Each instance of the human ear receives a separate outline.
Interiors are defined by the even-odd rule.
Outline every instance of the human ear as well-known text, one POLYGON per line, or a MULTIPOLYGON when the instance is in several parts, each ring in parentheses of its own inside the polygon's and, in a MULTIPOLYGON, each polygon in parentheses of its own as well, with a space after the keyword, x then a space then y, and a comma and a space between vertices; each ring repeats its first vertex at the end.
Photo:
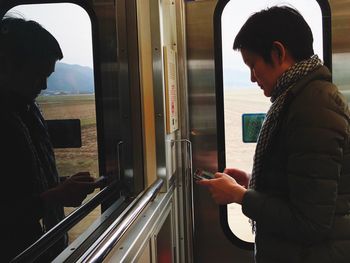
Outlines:
POLYGON ((274 41, 272 45, 272 49, 271 54, 272 59, 275 63, 282 64, 284 61, 286 57, 286 50, 285 46, 282 43, 278 41, 274 41))

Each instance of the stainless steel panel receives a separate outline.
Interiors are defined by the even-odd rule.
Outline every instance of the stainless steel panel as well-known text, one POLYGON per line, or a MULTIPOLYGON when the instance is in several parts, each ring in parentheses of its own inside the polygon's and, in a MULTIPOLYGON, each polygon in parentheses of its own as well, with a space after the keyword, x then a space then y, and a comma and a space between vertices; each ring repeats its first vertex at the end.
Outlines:
POLYGON ((176 137, 178 149, 177 150, 179 163, 178 162, 177 179, 177 211, 178 241, 179 239, 178 250, 179 253, 177 262, 192 262, 193 256, 193 233, 192 206, 192 192, 191 188, 192 184, 190 177, 192 161, 192 147, 188 140, 190 135, 189 126, 188 92, 187 79, 188 81, 187 70, 186 29, 185 0, 175 1, 177 13, 176 18, 177 42, 178 76, 179 115, 180 134, 176 137))
POLYGON ((139 260, 145 249, 150 246, 151 254, 150 252, 151 262, 156 262, 156 249, 154 236, 158 234, 160 229, 168 216, 172 216, 174 205, 173 203, 174 199, 174 185, 165 193, 159 193, 156 197, 142 213, 128 231, 126 235, 115 246, 104 262, 140 262, 139 260))
POLYGON ((120 241, 127 231, 132 225, 147 206, 154 200, 161 188, 163 183, 163 182, 160 178, 149 187, 149 188, 142 193, 134 200, 138 200, 132 203, 129 207, 125 213, 124 213, 116 220, 110 226, 99 238, 79 260, 79 262, 100 262, 112 251, 116 244, 120 241))
POLYGON ((138 61, 138 48, 135 1, 94 0, 93 4, 95 37, 96 41, 95 46, 96 51, 95 64, 97 78, 100 84, 97 93, 97 105, 98 117, 100 125, 98 130, 101 141, 99 145, 100 157, 103 161, 100 169, 109 176, 122 180, 129 193, 135 195, 144 188, 143 178, 141 114, 138 61))
MULTIPOLYGON (((216 106, 214 60, 214 47, 213 14, 217 1, 194 1, 186 4, 187 30, 188 78, 189 100, 189 107, 191 138, 193 149, 193 168, 202 168, 214 172, 218 170, 217 147, 216 106)), ((251 251, 245 251, 236 247, 227 240, 220 226, 219 209, 205 189, 195 186, 194 189, 194 208, 195 212, 194 219, 195 224, 194 247, 194 262, 210 262, 219 256, 219 262, 253 262, 253 256, 251 251)))
POLYGON ((158 0, 150 0, 151 31, 152 47, 153 69, 154 98, 155 123, 156 137, 156 161, 157 175, 162 178, 166 178, 166 167, 165 138, 165 133, 166 135, 164 119, 165 113, 165 105, 163 85, 163 63, 162 52, 160 16, 159 4, 158 0))

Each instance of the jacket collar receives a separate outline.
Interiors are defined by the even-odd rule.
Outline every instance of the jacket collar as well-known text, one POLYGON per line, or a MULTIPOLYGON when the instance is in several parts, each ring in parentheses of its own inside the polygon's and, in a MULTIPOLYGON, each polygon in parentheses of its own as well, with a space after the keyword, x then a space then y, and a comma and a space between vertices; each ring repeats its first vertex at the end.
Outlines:
POLYGON ((295 96, 306 86, 311 82, 315 80, 322 80, 330 82, 332 82, 332 76, 330 72, 326 66, 323 65, 321 66, 301 79, 295 83, 293 87, 291 88, 290 93, 291 94, 295 96))

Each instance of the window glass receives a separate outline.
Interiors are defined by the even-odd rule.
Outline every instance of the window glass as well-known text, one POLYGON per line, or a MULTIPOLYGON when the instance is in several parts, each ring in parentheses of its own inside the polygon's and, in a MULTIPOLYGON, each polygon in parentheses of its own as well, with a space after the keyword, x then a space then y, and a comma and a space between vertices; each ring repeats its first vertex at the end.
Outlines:
MULTIPOLYGON (((304 17, 310 26, 314 36, 314 51, 323 60, 322 33, 322 16, 320 8, 316 1, 293 0, 294 1, 273 1, 252 0, 244 2, 229 1, 223 10, 221 19, 222 31, 222 53, 223 67, 224 99, 225 131, 226 167, 235 167, 246 171, 250 173, 253 165, 253 159, 256 143, 244 143, 242 139, 242 113, 266 113, 271 104, 268 98, 265 97, 260 89, 256 84, 250 82, 250 74, 249 69, 244 63, 239 52, 232 50, 234 39, 241 27, 251 14, 264 8, 278 4, 281 5, 289 5, 296 8, 304 17)), ((248 218, 241 213, 241 205, 231 204, 227 206, 228 211, 228 223, 233 233, 238 237, 246 241, 253 242, 254 240, 248 218)))
POLYGON ((350 5, 343 4, 343 1, 332 1, 330 3, 332 12, 331 16, 332 20, 332 58, 333 80, 343 94, 346 98, 349 103, 350 101, 350 76, 349 72, 350 62, 350 39, 349 35, 350 27, 348 14, 350 13, 350 5))
POLYGON ((349 65, 350 57, 350 43, 348 43, 349 49, 347 50, 343 50, 340 52, 333 52, 332 57, 332 58, 333 80, 341 92, 345 97, 347 100, 349 104, 350 100, 350 78, 349 71, 350 63, 349 65))
MULTIPOLYGON (((66 3, 59 4, 43 4, 23 5, 17 6, 9 10, 5 16, 19 17, 28 20, 33 20, 39 23, 51 33, 56 38, 60 45, 63 53, 64 58, 56 63, 55 72, 48 78, 47 89, 42 91, 37 100, 45 120, 76 119, 80 120, 82 145, 78 148, 69 148, 55 149, 55 155, 58 172, 60 177, 70 176, 76 173, 88 170, 93 177, 99 178, 96 121, 95 96, 92 43, 91 22, 89 17, 85 10, 77 5, 66 3)), ((69 231, 69 242, 71 242, 89 226, 101 212, 99 207, 69 231)), ((70 213, 76 208, 65 208, 65 216, 70 213)), ((96 189, 95 192, 88 196, 84 202, 90 199, 100 189, 96 189)))

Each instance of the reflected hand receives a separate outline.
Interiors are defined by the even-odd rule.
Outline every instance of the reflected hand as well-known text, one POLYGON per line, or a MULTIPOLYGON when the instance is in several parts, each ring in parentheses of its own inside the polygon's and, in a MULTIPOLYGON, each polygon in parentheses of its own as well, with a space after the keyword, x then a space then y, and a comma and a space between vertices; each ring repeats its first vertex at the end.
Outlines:
POLYGON ((250 174, 246 173, 245 171, 234 168, 225 168, 224 173, 228 174, 230 176, 236 180, 238 184, 244 186, 247 190, 249 181, 250 177, 250 174))
POLYGON ((197 181, 197 184, 207 187, 210 192, 212 197, 217 204, 223 204, 236 203, 241 204, 244 195, 246 191, 244 187, 237 183, 235 179, 228 175, 224 173, 216 173, 214 179, 209 180, 205 179, 197 181))
POLYGON ((52 204, 56 204, 61 205, 67 207, 76 207, 80 205, 87 195, 93 192, 95 188, 99 187, 99 184, 95 183, 95 178, 91 177, 89 172, 80 172, 68 178, 62 183, 56 187, 48 190, 49 191, 44 192, 41 196, 46 203, 48 205, 52 204))

